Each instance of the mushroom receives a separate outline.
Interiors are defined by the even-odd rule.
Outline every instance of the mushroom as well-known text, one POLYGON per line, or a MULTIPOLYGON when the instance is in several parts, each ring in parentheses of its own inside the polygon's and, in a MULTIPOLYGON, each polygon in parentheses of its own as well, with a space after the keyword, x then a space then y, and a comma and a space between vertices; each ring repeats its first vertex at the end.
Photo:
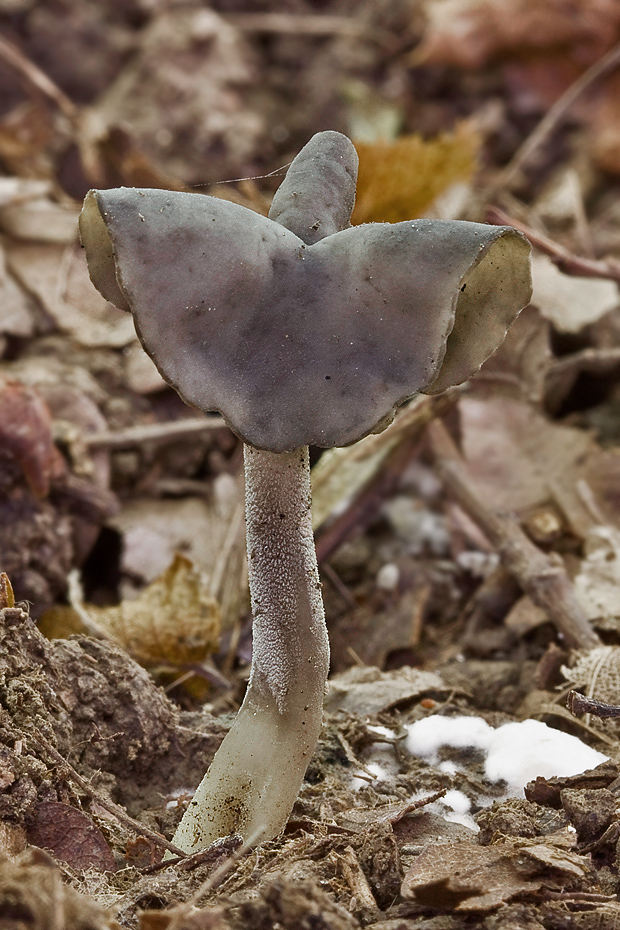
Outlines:
POLYGON ((320 733, 329 651, 312 531, 308 446, 330 447, 349 444, 387 425, 399 403, 419 392, 436 393, 467 379, 495 349, 531 293, 528 241, 513 229, 466 222, 424 220, 350 227, 358 160, 352 142, 336 131, 315 134, 292 163, 266 218, 238 205, 200 194, 123 188, 88 192, 79 223, 93 283, 110 302, 133 313, 140 340, 168 383, 190 404, 205 411, 220 411, 245 446, 247 540, 253 620, 253 655, 249 684, 243 704, 178 827, 173 843, 190 853, 234 832, 254 844, 275 837, 286 824, 320 733))

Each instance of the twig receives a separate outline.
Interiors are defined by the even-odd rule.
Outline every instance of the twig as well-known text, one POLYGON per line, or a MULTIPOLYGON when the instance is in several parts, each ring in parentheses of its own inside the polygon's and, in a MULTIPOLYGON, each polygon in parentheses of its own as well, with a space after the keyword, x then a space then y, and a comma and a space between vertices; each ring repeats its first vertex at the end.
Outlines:
POLYGON ((340 868, 358 908, 373 912, 377 910, 377 903, 367 878, 352 847, 348 845, 341 854, 333 850, 330 857, 340 868))
POLYGON ((265 13, 248 13, 230 14, 225 17, 227 21, 242 31, 251 32, 312 36, 320 37, 341 36, 349 36, 354 37, 361 36, 377 40, 377 34, 368 24, 352 17, 328 15, 305 15, 267 12, 265 13))
POLYGON ((367 781, 371 784, 377 780, 377 775, 371 772, 356 756, 352 747, 342 732, 339 728, 335 728, 335 734, 342 747, 348 762, 360 771, 356 774, 357 777, 367 781), (359 773, 365 773, 365 776, 359 773))
POLYGON ((537 150, 546 142, 578 98, 584 94, 594 83, 620 65, 620 42, 575 81, 554 104, 517 151, 508 165, 501 174, 494 188, 510 187, 537 150))
POLYGON ((497 551, 504 566, 536 604, 545 610, 569 647, 589 649, 602 645, 600 639, 591 627, 583 610, 576 598, 574 589, 562 565, 553 562, 531 542, 513 517, 496 514, 481 499, 468 476, 458 451, 443 424, 436 421, 429 426, 428 431, 439 474, 449 492, 466 513, 483 531, 497 551))
POLYGON ((332 522, 326 529, 318 534, 316 540, 317 559, 320 566, 355 531, 361 531, 372 522, 384 501, 393 493, 408 465, 416 453, 423 430, 433 418, 444 414, 457 400, 461 390, 457 390, 435 397, 428 397, 396 419, 385 432, 369 439, 374 439, 378 448, 382 439, 386 441, 391 433, 399 439, 387 454, 378 470, 352 501, 347 509, 332 522))
POLYGON ((69 778, 73 781, 102 807, 114 816, 127 827, 140 835, 144 836, 156 845, 166 849, 182 859, 186 859, 186 854, 160 834, 151 830, 129 816, 125 810, 114 802, 106 798, 94 790, 91 786, 51 744, 41 733, 37 732, 29 734, 35 741, 39 743, 48 755, 65 771, 69 778))
POLYGON ((332 586, 335 591, 342 599, 349 609, 354 609, 358 607, 358 602, 336 572, 329 563, 324 562, 321 567, 321 572, 332 586))
POLYGON ((594 260, 574 254, 555 241, 510 216, 496 206, 491 206, 487 211, 487 222, 496 225, 508 225, 522 232, 535 247, 550 257, 555 265, 563 272, 568 275, 607 279, 620 283, 620 262, 612 260, 594 260))
POLYGON ((37 66, 26 57, 18 47, 5 38, 0 37, 0 57, 23 77, 28 83, 55 103, 59 109, 73 124, 79 120, 79 110, 65 93, 37 66))
POLYGON ((600 348, 594 348, 590 347, 556 359, 548 368, 545 376, 547 380, 551 380, 555 377, 568 373, 585 371, 598 373, 607 371, 620 363, 620 347, 600 348))
POLYGON ((82 440, 84 445, 89 448, 97 448, 118 449, 140 445, 147 442, 160 443, 172 442, 180 439, 191 438, 214 429, 226 426, 224 418, 217 416, 189 418, 175 421, 137 426, 117 431, 104 431, 92 433, 84 436, 82 440))
POLYGON ((244 507, 243 503, 239 503, 236 507, 233 513, 223 541, 221 544, 217 559, 210 578, 209 585, 209 592, 210 596, 221 601, 222 590, 227 568, 233 549, 239 538, 240 532, 243 525, 244 511, 244 507))
POLYGON ((592 714, 599 718, 615 718, 620 717, 620 706, 614 705, 587 697, 576 691, 572 690, 567 694, 566 706, 573 715, 578 717, 584 714, 592 714))
POLYGON ((382 504, 394 491, 401 479, 402 475, 418 449, 420 439, 417 434, 412 437, 404 438, 392 449, 383 462, 380 469, 358 495, 351 504, 316 540, 317 560, 320 566, 355 531, 360 532, 371 523, 380 509, 382 504))
MULTIPOLYGON (((247 841, 241 843, 212 873, 198 888, 188 900, 175 908, 167 930, 180 930, 184 923, 185 919, 204 897, 219 885, 238 862, 252 850, 262 831, 262 827, 249 837, 247 841)), ((210 847, 195 855, 201 855, 209 852, 210 847)), ((222 841, 216 841, 215 845, 222 841)))

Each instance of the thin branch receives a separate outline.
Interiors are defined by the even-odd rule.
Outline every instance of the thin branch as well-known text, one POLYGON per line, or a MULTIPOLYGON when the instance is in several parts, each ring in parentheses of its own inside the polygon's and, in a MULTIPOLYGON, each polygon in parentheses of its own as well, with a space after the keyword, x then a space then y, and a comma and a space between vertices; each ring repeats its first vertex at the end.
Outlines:
POLYGON ((316 536, 317 560, 321 566, 338 547, 355 532, 360 532, 374 520, 382 505, 398 485, 411 460, 415 457, 423 430, 434 417, 445 414, 456 401, 460 393, 458 388, 436 396, 425 398, 400 416, 382 433, 366 439, 365 454, 371 454, 375 447, 369 444, 375 439, 376 448, 391 437, 398 437, 397 442, 386 455, 377 471, 361 489, 344 512, 337 517, 325 530, 321 529, 316 536))
POLYGON ((182 859, 186 858, 187 854, 171 843, 160 834, 152 830, 130 817, 124 809, 104 796, 95 791, 92 787, 51 744, 41 733, 37 732, 29 734, 61 768, 68 776, 74 782, 87 794, 128 828, 140 835, 144 836, 156 845, 166 849, 182 859))
POLYGON ((0 57, 24 78, 27 84, 33 87, 53 102, 59 109, 72 123, 76 123, 79 118, 79 110, 66 94, 36 65, 25 56, 19 48, 4 37, 0 37, 0 57))
POLYGON ((226 15, 225 19, 243 32, 251 32, 321 37, 342 36, 369 38, 381 42, 384 36, 367 23, 353 17, 326 15, 306 15, 264 12, 266 13, 243 13, 226 15))
POLYGON ((620 363, 620 347, 600 348, 594 348, 590 347, 559 358, 549 365, 545 376, 547 380, 568 373, 585 371, 597 373, 601 372, 605 373, 620 363))
POLYGON ((612 260, 594 260, 574 254, 558 243, 521 222, 515 219, 497 207, 491 206, 487 211, 487 222, 496 225, 508 225, 522 232, 535 247, 550 257, 555 265, 566 275, 607 279, 620 283, 620 262, 612 260))
POLYGON ((83 436, 81 440, 87 448, 97 448, 118 449, 136 446, 146 443, 165 443, 193 437, 212 430, 226 426, 226 422, 221 416, 190 418, 162 423, 137 426, 117 431, 104 431, 93 433, 83 436))
MULTIPOLYGON (((189 914, 198 906, 202 899, 218 887, 243 857, 247 856, 252 850, 261 832, 260 828, 244 842, 241 842, 198 888, 186 902, 177 906, 172 913, 172 918, 167 930, 180 930, 189 914)), ((219 840, 206 849, 194 854, 198 857, 208 855, 211 849, 215 849, 223 842, 219 840)), ((225 841, 242 839, 234 835, 225 841)))
POLYGON ((585 714, 591 714, 599 718, 616 718, 620 717, 620 706, 611 704, 590 698, 572 689, 568 694, 566 705, 571 713, 575 716, 579 717, 585 714))
POLYGON ((620 66, 620 42, 576 80, 555 103, 514 155, 508 166, 504 169, 494 187, 495 189, 510 187, 517 179, 536 151, 544 145, 576 101, 580 97, 596 82, 620 66))
POLYGON ((584 612, 576 597, 573 586, 562 565, 553 561, 533 544, 513 517, 497 514, 484 503, 467 474, 465 465, 443 423, 436 421, 429 426, 428 431, 439 475, 452 497, 467 514, 482 530, 498 553, 503 565, 534 603, 544 609, 569 647, 590 649, 601 645, 601 641, 590 625, 584 612))

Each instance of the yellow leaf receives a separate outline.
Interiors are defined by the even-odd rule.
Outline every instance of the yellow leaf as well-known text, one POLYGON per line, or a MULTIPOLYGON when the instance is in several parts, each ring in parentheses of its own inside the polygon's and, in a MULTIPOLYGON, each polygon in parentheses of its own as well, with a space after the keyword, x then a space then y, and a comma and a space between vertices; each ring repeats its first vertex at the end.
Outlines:
POLYGON ((149 663, 166 661, 174 665, 199 662, 217 648, 220 625, 220 611, 218 603, 209 595, 207 584, 190 559, 177 553, 167 570, 144 589, 135 600, 124 600, 119 606, 104 608, 87 607, 88 612, 99 627, 140 662, 149 663))
POLYGON ((356 203, 352 219, 353 224, 372 222, 398 222, 419 217, 424 214, 438 197, 456 183, 469 181, 475 170, 481 139, 468 122, 461 122, 452 133, 445 133, 431 140, 425 140, 419 135, 405 135, 393 141, 380 140, 372 143, 355 142, 360 161, 356 203))
POLYGON ((14 608, 15 604, 14 592, 8 575, 4 572, 0 572, 0 609, 9 608, 14 608))
POLYGON ((220 630, 220 605, 209 593, 207 582, 190 559, 177 553, 167 570, 139 593, 137 599, 121 601, 120 605, 102 608, 80 602, 68 607, 56 606, 46 612, 40 622, 41 631, 50 638, 64 638, 73 634, 94 632, 108 638, 122 647, 135 659, 145 665, 164 663, 175 665, 201 662, 210 653, 217 649, 220 630))

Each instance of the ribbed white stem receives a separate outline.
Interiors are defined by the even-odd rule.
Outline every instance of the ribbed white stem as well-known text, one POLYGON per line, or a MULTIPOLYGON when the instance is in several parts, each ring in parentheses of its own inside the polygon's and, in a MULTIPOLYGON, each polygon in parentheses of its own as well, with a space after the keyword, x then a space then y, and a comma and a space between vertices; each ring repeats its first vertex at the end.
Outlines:
POLYGON ((281 833, 290 813, 321 730, 323 700, 329 661, 329 649, 312 530, 308 448, 277 454, 245 447, 247 543, 253 616, 253 655, 250 681, 244 702, 233 725, 216 754, 174 836, 174 844, 189 853, 204 847, 220 837, 236 833, 253 842, 264 841, 281 833))

